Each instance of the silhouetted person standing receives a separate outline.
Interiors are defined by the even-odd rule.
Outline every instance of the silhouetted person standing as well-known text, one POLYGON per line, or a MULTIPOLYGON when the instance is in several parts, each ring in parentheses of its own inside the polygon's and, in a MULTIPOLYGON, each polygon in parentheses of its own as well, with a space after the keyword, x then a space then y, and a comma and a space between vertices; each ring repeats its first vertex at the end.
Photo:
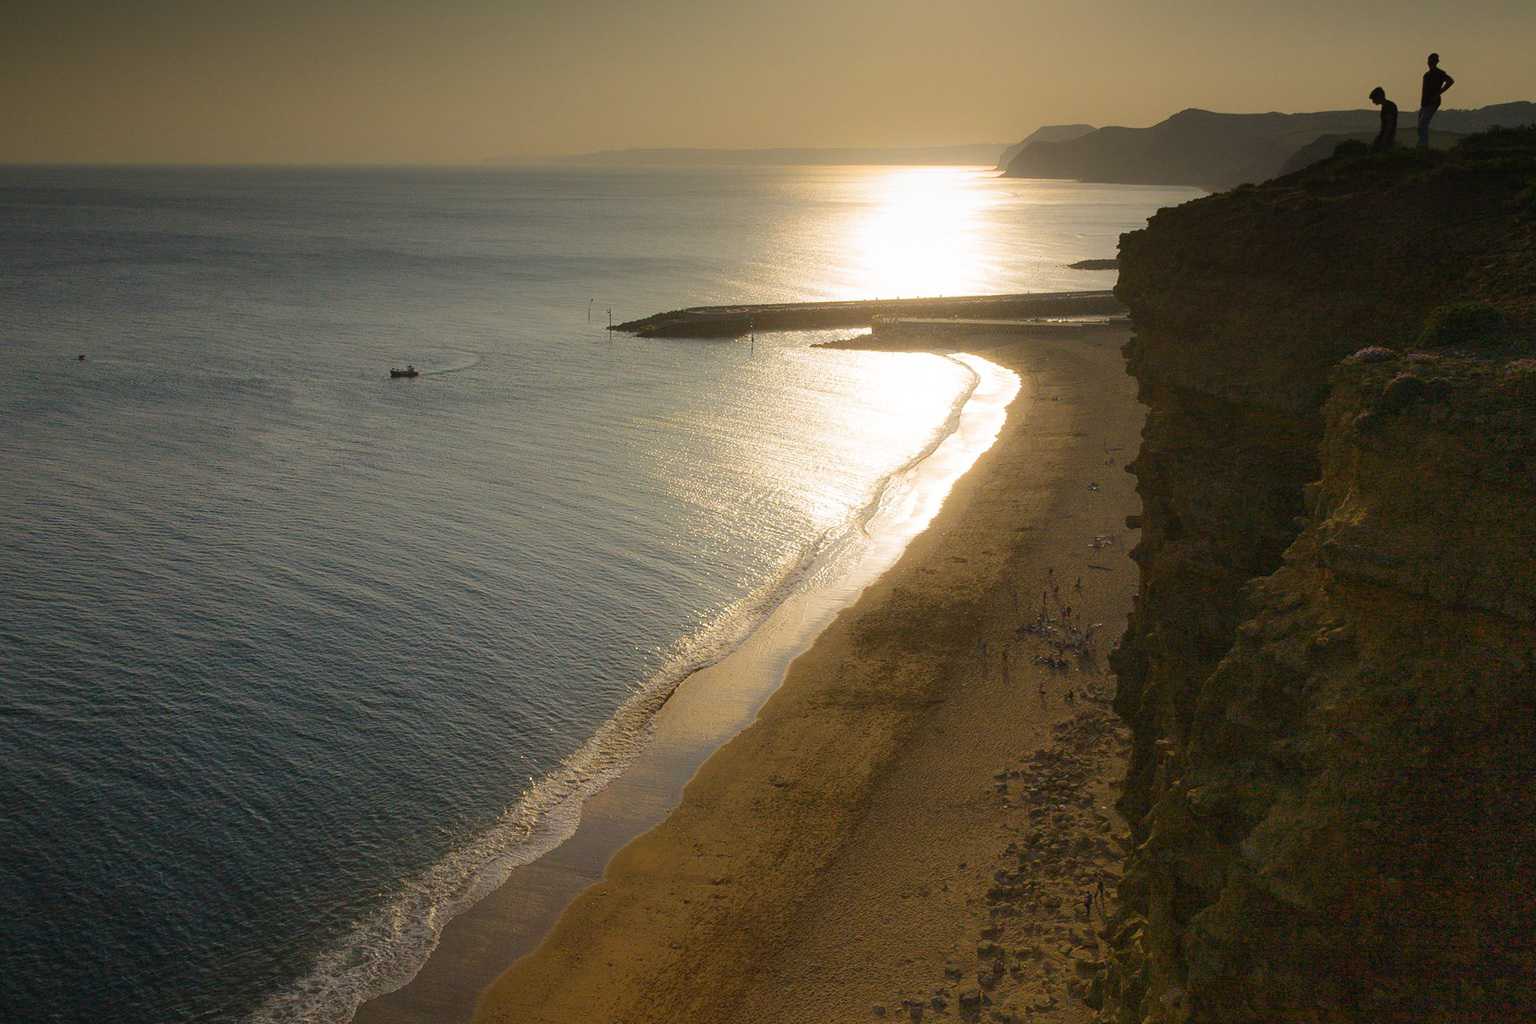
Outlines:
POLYGON ((1370 100, 1381 107, 1380 116, 1380 130, 1371 147, 1375 150, 1389 150, 1395 147, 1398 117, 1398 106, 1387 98, 1383 88, 1377 85, 1369 95, 1370 100))
POLYGON ((1454 84, 1453 78, 1439 67, 1439 54, 1432 53, 1427 57, 1428 69, 1423 77, 1421 104, 1418 114, 1417 128, 1419 148, 1428 148, 1430 122, 1439 108, 1442 94, 1454 84))

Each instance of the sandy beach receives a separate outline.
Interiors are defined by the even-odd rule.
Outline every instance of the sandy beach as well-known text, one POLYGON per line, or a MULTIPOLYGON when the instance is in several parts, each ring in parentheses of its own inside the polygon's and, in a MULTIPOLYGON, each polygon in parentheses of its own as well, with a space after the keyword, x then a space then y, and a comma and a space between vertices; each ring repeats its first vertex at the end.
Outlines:
MULTIPOLYGON (((1106 655, 1122 629, 1136 584, 1125 517, 1139 506, 1124 462, 1135 452, 1142 415, 1120 355, 1123 327, 1084 333, 944 332, 942 341, 1017 373, 1021 385, 993 444, 956 483, 933 521, 850 606, 844 599, 808 637, 804 604, 784 606, 730 658, 689 678, 657 716, 648 749, 616 781, 586 801, 577 833, 452 922, 423 971, 405 988, 363 1004, 358 1024, 464 1020, 526 1022, 912 1019, 914 1014, 1072 1021, 1089 1018, 1087 976, 1119 864, 1112 790, 1123 771, 1123 734, 1111 711, 1106 655)), ((879 345, 929 348, 938 337, 900 331, 879 345)), ((833 346, 874 347, 868 336, 833 346)))
POLYGON ((1138 507, 1124 464, 1135 448, 1142 415, 1120 361, 1121 330, 1084 337, 977 336, 965 348, 1018 372, 1026 383, 997 442, 957 485, 931 528, 800 657, 752 725, 705 761, 669 818, 619 851, 601 880, 568 906, 544 944, 515 963, 481 999, 477 1019, 486 1022, 812 1021, 993 1015, 993 1019, 1085 1020, 1088 965, 1098 959, 1099 891, 1113 893, 1120 830, 1109 789, 1121 771, 1124 739, 1106 704, 1112 692, 1104 657, 1124 624, 1134 589, 1133 534, 1123 520, 1138 507))

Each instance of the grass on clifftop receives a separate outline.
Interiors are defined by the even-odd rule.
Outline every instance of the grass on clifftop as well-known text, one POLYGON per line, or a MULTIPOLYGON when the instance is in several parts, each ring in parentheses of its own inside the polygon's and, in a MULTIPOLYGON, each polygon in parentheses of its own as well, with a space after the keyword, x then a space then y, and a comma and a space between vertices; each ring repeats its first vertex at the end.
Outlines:
POLYGON ((1333 156, 1288 175, 1189 203, 1248 210, 1236 220, 1264 235, 1272 221, 1266 209, 1282 215, 1293 231, 1313 215, 1318 238, 1338 235, 1341 227, 1358 242, 1347 256, 1359 265, 1330 268, 1335 275, 1360 287, 1374 276, 1377 288, 1400 295, 1405 304, 1437 294, 1438 303, 1455 303, 1429 319, 1421 343, 1427 346, 1462 346, 1536 332, 1536 126, 1495 129, 1468 137, 1449 150, 1402 148, 1378 152, 1358 143, 1341 144, 1333 156), (1401 220, 1395 229, 1380 218, 1398 208, 1401 220), (1425 279, 1422 270, 1431 267, 1434 280, 1425 279), (1463 305, 1478 302, 1482 311, 1463 305), (1358 232, 1349 226, 1358 218, 1358 232))
POLYGON ((1428 180, 1443 176, 1479 175, 1506 178, 1522 187, 1522 198, 1536 196, 1536 125, 1517 128, 1497 128, 1465 138, 1453 148, 1438 151, 1404 147, 1378 152, 1359 142, 1342 143, 1332 156, 1268 184, 1298 186, 1325 193, 1337 189, 1350 193, 1369 183, 1383 186, 1407 180, 1428 180))

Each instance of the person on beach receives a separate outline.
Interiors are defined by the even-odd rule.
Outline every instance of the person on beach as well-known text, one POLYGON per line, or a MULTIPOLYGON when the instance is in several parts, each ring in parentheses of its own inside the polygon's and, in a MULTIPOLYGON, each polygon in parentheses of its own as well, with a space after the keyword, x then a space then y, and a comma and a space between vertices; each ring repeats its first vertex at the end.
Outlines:
POLYGON ((1427 59, 1428 69, 1423 76, 1422 83, 1421 105, 1418 113, 1417 126, 1419 148, 1427 148, 1429 144, 1429 132, 1431 120, 1439 108, 1442 94, 1454 85, 1454 79, 1439 67, 1439 53, 1430 53, 1427 59))
POLYGON ((1380 130, 1372 145, 1373 150, 1382 151, 1394 148, 1397 130, 1398 108, 1396 104, 1387 98, 1383 87, 1377 85, 1368 96, 1372 103, 1380 106, 1380 130))

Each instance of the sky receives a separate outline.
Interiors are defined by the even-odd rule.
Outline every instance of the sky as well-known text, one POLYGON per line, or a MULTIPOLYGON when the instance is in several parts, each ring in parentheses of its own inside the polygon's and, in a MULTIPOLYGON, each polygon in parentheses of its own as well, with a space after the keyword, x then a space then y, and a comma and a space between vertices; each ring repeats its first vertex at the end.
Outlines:
POLYGON ((1405 110, 1414 109, 1426 52, 1436 49, 1458 84, 1446 98, 1448 108, 1536 98, 1536 1, 1348 2, 1077 0, 928 0, 438 0, 434 4, 381 0, 9 0, 0 37, 0 162, 470 164, 628 147, 867 147, 1009 142, 1049 123, 1149 125, 1187 106, 1226 111, 1298 111, 1366 107, 1369 88, 1381 83, 1405 110))

